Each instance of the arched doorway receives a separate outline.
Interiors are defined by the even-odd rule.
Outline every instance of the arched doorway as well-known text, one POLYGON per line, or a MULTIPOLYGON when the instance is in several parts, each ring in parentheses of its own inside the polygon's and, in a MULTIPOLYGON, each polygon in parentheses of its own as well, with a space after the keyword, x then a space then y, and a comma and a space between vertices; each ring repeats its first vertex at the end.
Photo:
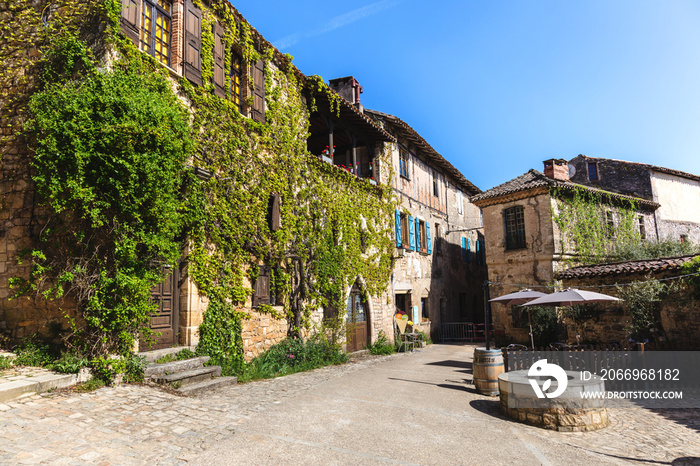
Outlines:
POLYGON ((362 350, 365 346, 370 344, 369 325, 369 313, 359 285, 356 282, 351 289, 347 302, 346 325, 347 332, 346 337, 346 352, 352 352, 362 350))

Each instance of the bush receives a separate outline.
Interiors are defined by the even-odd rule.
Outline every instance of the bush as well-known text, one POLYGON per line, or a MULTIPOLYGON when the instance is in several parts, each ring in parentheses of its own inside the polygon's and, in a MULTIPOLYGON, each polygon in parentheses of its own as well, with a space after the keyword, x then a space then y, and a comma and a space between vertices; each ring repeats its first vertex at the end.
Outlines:
POLYGON ((17 355, 14 361, 14 366, 35 366, 40 367, 49 364, 55 360, 56 353, 51 349, 50 345, 42 341, 38 337, 34 336, 23 340, 14 350, 17 355))
POLYGON ((293 338, 286 338, 279 343, 272 346, 269 350, 257 357, 250 363, 245 366, 238 379, 242 382, 267 378, 272 378, 298 372, 302 372, 329 365, 341 364, 347 362, 347 355, 333 348, 323 338, 313 337, 308 340, 293 338))
POLYGON ((145 358, 133 354, 129 356, 113 358, 103 356, 93 359, 90 364, 94 378, 99 380, 108 385, 112 383, 117 375, 122 374, 124 383, 138 383, 144 381, 144 370, 148 363, 145 358))
POLYGON ((13 366, 12 365, 13 358, 9 357, 2 356, 1 358, 0 356, 0 370, 6 370, 13 366))
POLYGON ((72 353, 63 353, 59 359, 54 362, 47 365, 46 367, 51 370, 62 373, 70 374, 79 372, 81 368, 88 366, 88 360, 85 358, 72 353))
POLYGON ((366 347, 372 355, 386 355, 393 354, 396 350, 395 345, 389 341, 385 333, 381 329, 375 342, 370 345, 366 347))

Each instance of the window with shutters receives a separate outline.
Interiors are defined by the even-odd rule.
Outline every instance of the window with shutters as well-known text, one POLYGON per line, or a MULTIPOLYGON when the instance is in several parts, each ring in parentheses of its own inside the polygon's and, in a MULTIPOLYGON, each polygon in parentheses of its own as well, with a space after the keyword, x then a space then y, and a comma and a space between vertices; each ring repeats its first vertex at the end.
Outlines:
POLYGON ((416 245, 420 252, 424 253, 428 253, 428 238, 426 228, 426 222, 421 220, 417 219, 416 230, 417 240, 416 245))
POLYGON ((231 99, 241 113, 243 110, 241 88, 243 78, 242 69, 242 57, 238 52, 234 50, 231 55, 231 68, 230 72, 231 80, 231 99))
POLYGON ((265 62, 260 58, 256 63, 251 65, 251 71, 253 90, 253 100, 251 110, 251 117, 255 120, 261 122, 265 122, 265 62))
POLYGON ((202 15, 201 10, 194 6, 191 0, 185 0, 184 5, 184 32, 183 55, 183 68, 184 76, 193 83, 200 86, 202 85, 201 66, 202 32, 201 26, 202 22, 202 15))
POLYGON ((142 50, 152 56, 161 63, 170 66, 170 60, 171 26, 172 5, 171 1, 165 0, 145 0, 143 6, 141 29, 141 40, 142 50))
POLYGON ((526 247, 524 217, 524 210, 522 206, 515 206, 504 210, 505 235, 506 241, 506 250, 527 248, 526 247))
POLYGON ((402 246, 406 249, 410 248, 409 228, 408 219, 408 215, 402 212, 401 217, 401 226, 402 246))
POLYGON ((270 304, 271 300, 270 295, 270 267, 262 265, 261 264, 255 286, 252 306, 255 307, 265 304, 270 304))

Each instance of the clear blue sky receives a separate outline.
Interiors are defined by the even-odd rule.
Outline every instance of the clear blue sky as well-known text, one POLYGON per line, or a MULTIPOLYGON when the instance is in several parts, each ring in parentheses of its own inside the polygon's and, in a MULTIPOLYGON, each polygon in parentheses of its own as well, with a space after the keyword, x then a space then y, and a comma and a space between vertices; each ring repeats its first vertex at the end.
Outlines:
POLYGON ((396 115, 408 123, 471 181, 484 191, 534 168, 542 170, 542 161, 549 158, 572 158, 579 154, 654 164, 700 175, 700 2, 693 0, 369 0, 346 2, 309 0, 231 0, 234 5, 258 31, 283 52, 293 54, 296 66, 306 75, 319 74, 326 80, 353 74, 364 88, 362 103, 369 108, 396 115))

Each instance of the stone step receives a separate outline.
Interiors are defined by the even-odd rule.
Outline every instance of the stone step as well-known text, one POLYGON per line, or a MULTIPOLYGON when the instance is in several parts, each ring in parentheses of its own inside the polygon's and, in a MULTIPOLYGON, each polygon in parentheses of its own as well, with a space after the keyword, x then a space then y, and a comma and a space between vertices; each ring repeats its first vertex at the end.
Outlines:
POLYGON ((208 356, 203 356, 190 359, 159 364, 152 363, 147 366, 144 372, 144 378, 152 378, 155 376, 160 376, 178 373, 204 367, 205 363, 209 361, 210 357, 208 356))
POLYGON ((157 360, 161 358, 170 354, 174 356, 180 351, 184 349, 188 349, 193 352, 196 350, 196 346, 182 346, 180 347, 165 348, 160 350, 146 351, 137 353, 137 355, 146 358, 147 363, 153 363, 157 360))
POLYGON ((218 377, 213 379, 198 383, 181 387, 177 391, 185 395, 192 396, 197 395, 221 388, 228 386, 237 384, 237 377, 218 377))
POLYGON ((165 384, 169 385, 174 388, 178 388, 199 383, 221 375, 221 366, 208 366, 200 368, 189 370, 173 374, 152 376, 150 380, 156 383, 165 384))
POLYGON ((87 369, 83 369, 77 374, 62 374, 46 371, 40 375, 20 378, 8 382, 0 383, 0 404, 18 398, 35 394, 47 392, 51 390, 69 387, 87 381, 92 377, 90 373, 87 369))

